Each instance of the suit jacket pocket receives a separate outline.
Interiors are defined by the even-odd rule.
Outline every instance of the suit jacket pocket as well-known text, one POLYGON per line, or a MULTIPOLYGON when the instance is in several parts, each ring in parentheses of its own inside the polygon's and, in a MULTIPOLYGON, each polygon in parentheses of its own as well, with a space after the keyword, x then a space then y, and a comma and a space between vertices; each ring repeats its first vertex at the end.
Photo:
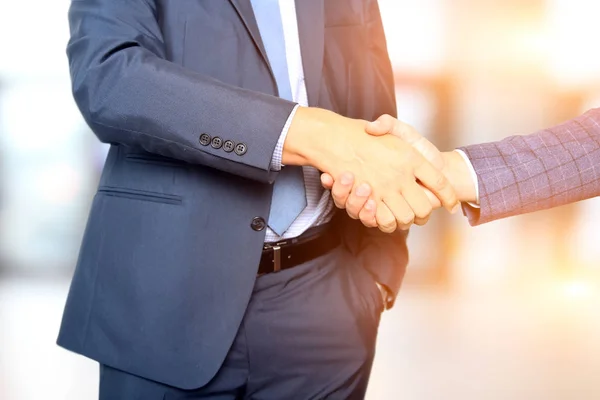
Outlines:
POLYGON ((125 159, 129 162, 158 165, 163 166, 167 166, 185 168, 188 164, 182 161, 165 157, 155 155, 151 154, 146 154, 130 153, 125 156, 125 159))
POLYGON ((181 196, 163 193, 153 192, 127 188, 106 186, 102 186, 98 189, 98 193, 109 196, 124 198, 128 199, 145 201, 177 205, 181 205, 183 201, 181 196))

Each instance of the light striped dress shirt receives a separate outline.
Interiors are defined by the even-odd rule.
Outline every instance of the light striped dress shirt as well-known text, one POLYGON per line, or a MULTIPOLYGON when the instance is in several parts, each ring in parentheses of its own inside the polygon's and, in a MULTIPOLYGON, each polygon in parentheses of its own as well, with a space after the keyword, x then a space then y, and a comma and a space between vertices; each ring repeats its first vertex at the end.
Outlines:
MULTIPOLYGON (((321 185, 319 171, 312 167, 303 167, 304 179, 307 201, 307 206, 281 237, 268 228, 266 235, 265 242, 275 242, 299 236, 309 228, 329 222, 334 212, 334 205, 329 192, 324 190, 321 185)), ((295 5, 294 0, 279 0, 279 4, 283 27, 289 77, 293 100, 300 106, 308 106, 308 101, 304 77, 295 5)), ((293 118, 298 107, 298 105, 292 112, 282 132, 274 153, 271 166, 275 170, 280 170, 282 166, 282 157, 283 145, 293 118)))

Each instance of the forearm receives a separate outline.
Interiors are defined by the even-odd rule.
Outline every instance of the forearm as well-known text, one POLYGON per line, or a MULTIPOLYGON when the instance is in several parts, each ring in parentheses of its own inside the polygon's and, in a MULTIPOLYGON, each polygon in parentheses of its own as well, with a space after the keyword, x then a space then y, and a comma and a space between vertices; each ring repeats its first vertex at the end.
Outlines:
POLYGON ((463 148, 471 160, 479 178, 481 211, 477 215, 469 217, 471 224, 475 225, 498 219, 559 206, 600 195, 600 180, 596 170, 600 162, 600 109, 593 109, 581 116, 554 127, 528 135, 509 137, 497 142, 472 145, 463 148))
POLYGON ((231 86, 184 68, 167 60, 152 4, 142 0, 122 2, 103 0, 73 1, 70 10, 71 38, 68 49, 74 97, 85 119, 101 141, 138 147, 150 152, 196 164, 201 164, 260 181, 272 181, 276 175, 270 165, 274 150, 285 123, 295 104, 279 98, 231 86), (244 145, 234 151, 226 151, 220 146, 200 140, 203 134, 244 145))

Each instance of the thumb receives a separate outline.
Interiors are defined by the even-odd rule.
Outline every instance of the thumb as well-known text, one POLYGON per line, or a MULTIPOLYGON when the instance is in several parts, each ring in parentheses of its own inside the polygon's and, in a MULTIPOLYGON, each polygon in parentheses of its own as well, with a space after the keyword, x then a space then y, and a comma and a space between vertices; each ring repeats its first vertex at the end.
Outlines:
POLYGON ((391 133, 393 132, 394 124, 396 120, 392 117, 388 115, 382 115, 376 120, 367 124, 365 129, 368 134, 375 136, 380 136, 391 133))
POLYGON ((431 206, 435 209, 439 208, 442 206, 440 200, 430 191, 427 188, 423 187, 421 188, 423 188, 426 195, 431 204, 431 206))

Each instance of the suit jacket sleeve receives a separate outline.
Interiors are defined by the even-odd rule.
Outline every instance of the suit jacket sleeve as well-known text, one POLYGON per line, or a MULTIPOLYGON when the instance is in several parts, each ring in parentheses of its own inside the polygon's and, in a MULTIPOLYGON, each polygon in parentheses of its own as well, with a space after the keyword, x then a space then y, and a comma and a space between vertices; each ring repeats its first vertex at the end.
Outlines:
POLYGON ((71 35, 67 51, 75 100, 86 121, 101 141, 139 147, 149 152, 197 164, 201 164, 264 182, 272 182, 277 174, 269 166, 281 132, 295 104, 279 98, 230 86, 204 75, 193 72, 166 60, 163 39, 157 20, 155 1, 148 0, 74 0, 71 4, 69 15, 71 35), (247 151, 242 156, 199 144, 199 136, 204 133, 245 144, 247 151))
POLYGON ((552 128, 525 136, 513 136, 498 142, 474 145, 460 148, 467 154, 477 174, 480 197, 480 209, 463 207, 471 225, 478 225, 498 219, 564 205, 600 195, 600 108, 591 110, 579 117, 552 128))
MULTIPOLYGON (((391 307, 400 288, 408 262, 408 251, 406 243, 407 232, 398 232, 391 234, 384 233, 375 228, 366 228, 360 222, 350 219, 345 212, 341 212, 346 221, 345 237, 349 248, 355 250, 355 254, 377 282, 384 285, 392 294, 386 301, 386 307, 391 307)), ((370 114, 373 120, 383 114, 396 115, 395 86, 391 63, 388 55, 386 41, 377 0, 369 0, 368 5, 368 28, 370 52, 369 62, 371 66, 364 72, 375 75, 371 82, 377 82, 376 91, 365 115, 370 114)))

